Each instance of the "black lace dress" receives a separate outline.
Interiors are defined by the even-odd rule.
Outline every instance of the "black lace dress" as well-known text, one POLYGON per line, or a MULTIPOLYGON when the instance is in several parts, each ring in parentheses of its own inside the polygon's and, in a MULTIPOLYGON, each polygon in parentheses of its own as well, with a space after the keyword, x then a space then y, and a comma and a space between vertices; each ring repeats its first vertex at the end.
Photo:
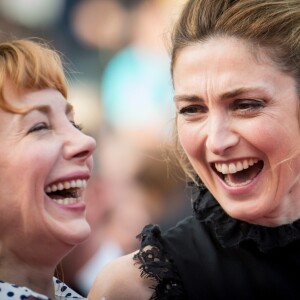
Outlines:
POLYGON ((277 227, 266 227, 258 225, 252 225, 232 218, 227 215, 207 190, 203 189, 198 189, 194 205, 194 215, 187 218, 162 235, 158 225, 147 225, 139 236, 141 240, 141 249, 135 257, 136 262, 140 264, 141 276, 155 279, 156 283, 153 287, 153 295, 151 299, 186 299, 235 299, 239 300, 256 299, 300 299, 300 220, 288 225, 284 225, 277 227))

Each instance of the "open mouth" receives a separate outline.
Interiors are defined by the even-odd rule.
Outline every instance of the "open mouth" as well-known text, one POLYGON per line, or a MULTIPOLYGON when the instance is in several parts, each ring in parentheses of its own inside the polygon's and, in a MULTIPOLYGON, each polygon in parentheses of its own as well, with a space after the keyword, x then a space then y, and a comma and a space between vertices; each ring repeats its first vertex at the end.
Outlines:
POLYGON ((216 173, 228 186, 235 187, 244 186, 250 183, 260 173, 264 166, 264 162, 262 160, 254 159, 247 159, 243 160, 229 163, 215 163, 211 166, 216 173))
POLYGON ((78 203, 82 201, 82 199, 83 191, 86 186, 86 180, 76 179, 78 180, 73 180, 69 181, 61 182, 47 186, 45 189, 45 191, 49 198, 61 205, 68 205, 78 203))

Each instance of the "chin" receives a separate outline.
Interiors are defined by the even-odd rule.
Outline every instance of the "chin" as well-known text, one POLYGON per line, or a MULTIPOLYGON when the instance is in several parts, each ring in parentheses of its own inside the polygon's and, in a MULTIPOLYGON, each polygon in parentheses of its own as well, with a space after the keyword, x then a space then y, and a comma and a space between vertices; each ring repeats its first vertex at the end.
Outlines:
POLYGON ((71 230, 67 232, 67 233, 64 240, 70 244, 74 246, 83 242, 89 237, 91 233, 91 229, 89 224, 85 221, 80 221, 82 222, 78 222, 78 224, 74 224, 71 228, 71 230))
POLYGON ((83 242, 90 236, 91 230, 90 226, 86 220, 82 220, 73 220, 68 222, 68 224, 55 224, 55 226, 50 229, 52 233, 60 243, 68 247, 73 247, 83 242))
POLYGON ((229 215, 233 218, 241 220, 246 222, 255 224, 260 219, 266 214, 266 208, 259 205, 259 204, 251 202, 251 203, 241 203, 233 205, 231 205, 227 208, 225 208, 226 211, 228 215, 229 215))

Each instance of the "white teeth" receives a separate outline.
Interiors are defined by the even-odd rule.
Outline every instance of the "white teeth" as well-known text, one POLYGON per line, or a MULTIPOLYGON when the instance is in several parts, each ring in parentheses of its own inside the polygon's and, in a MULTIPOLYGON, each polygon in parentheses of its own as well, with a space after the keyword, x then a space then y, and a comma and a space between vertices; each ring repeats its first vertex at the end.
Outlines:
POLYGON ((230 163, 229 166, 229 173, 236 173, 236 166, 232 163, 230 163))
POLYGON ((86 187, 87 182, 86 180, 78 179, 77 180, 73 180, 64 182, 59 182, 61 183, 54 184, 50 186, 47 186, 45 190, 47 194, 48 193, 55 192, 58 190, 60 191, 65 189, 76 188, 82 188, 86 187))
POLYGON ((247 169, 249 166, 249 164, 247 160, 244 160, 243 163, 243 169, 247 169))
POLYGON ((64 185, 62 183, 58 183, 57 188, 59 191, 60 191, 64 189, 64 185))
POLYGON ((64 184, 64 189, 70 189, 71 185, 71 183, 69 182, 64 182, 63 186, 64 184))
POLYGON ((55 199, 53 200, 59 204, 63 205, 67 205, 77 203, 82 201, 82 198, 80 197, 76 198, 67 198, 59 199, 55 199))
POLYGON ((67 190, 73 188, 75 188, 79 190, 76 192, 77 198, 74 194, 74 197, 58 198, 57 199, 53 198, 52 199, 52 200, 61 205, 68 205, 78 203, 82 201, 82 197, 81 196, 83 188, 85 188, 87 184, 87 181, 83 179, 76 179, 78 180, 74 180, 62 182, 48 186, 45 188, 45 192, 49 194, 49 193, 58 191, 67 190))
POLYGON ((217 170, 219 172, 225 175, 226 174, 231 174, 235 173, 244 169, 246 169, 258 162, 258 159, 244 159, 246 160, 236 162, 232 162, 228 164, 224 163, 215 163, 215 167, 217 170))
POLYGON ((251 180, 248 180, 244 182, 240 183, 235 183, 229 180, 228 177, 225 177, 224 179, 225 181, 229 186, 236 187, 244 186, 251 182, 251 180))
POLYGON ((229 169, 227 165, 226 164, 222 164, 221 167, 220 173, 221 171, 223 174, 227 174, 229 171, 229 169))
POLYGON ((237 162, 236 167, 237 172, 243 170, 243 166, 242 162, 238 161, 240 162, 237 162))

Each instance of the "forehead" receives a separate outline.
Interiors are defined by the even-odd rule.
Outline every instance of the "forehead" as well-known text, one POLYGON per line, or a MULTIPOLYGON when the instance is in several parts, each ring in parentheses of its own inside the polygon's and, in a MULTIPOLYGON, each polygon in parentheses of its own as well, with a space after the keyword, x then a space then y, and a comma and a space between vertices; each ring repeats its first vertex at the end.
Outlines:
POLYGON ((46 105, 54 108, 58 109, 60 107, 68 113, 70 113, 74 110, 72 106, 64 97, 59 91, 51 88, 49 88, 38 90, 26 90, 19 92, 17 91, 15 86, 11 82, 7 82, 8 83, 4 85, 3 94, 6 102, 14 108, 26 111, 34 109, 36 107, 41 107, 46 105))
POLYGON ((239 39, 228 37, 214 37, 216 38, 211 38, 206 41, 194 43, 179 50, 174 65, 174 76, 184 65, 194 65, 195 67, 210 68, 220 67, 222 62, 222 67, 233 67, 232 63, 235 62, 242 66, 254 63, 256 64, 263 63, 273 64, 272 62, 263 51, 262 49, 256 48, 254 53, 253 48, 255 46, 239 39))
POLYGON ((204 42, 200 42, 181 49, 177 56, 174 67, 173 77, 175 93, 186 93, 192 89, 202 91, 220 89, 225 89, 229 87, 236 89, 249 85, 256 86, 265 85, 267 81, 272 84, 276 84, 280 77, 289 76, 282 72, 262 49, 257 49, 254 54, 252 46, 243 41, 235 38, 229 38, 219 37, 217 38, 212 38, 204 42))

